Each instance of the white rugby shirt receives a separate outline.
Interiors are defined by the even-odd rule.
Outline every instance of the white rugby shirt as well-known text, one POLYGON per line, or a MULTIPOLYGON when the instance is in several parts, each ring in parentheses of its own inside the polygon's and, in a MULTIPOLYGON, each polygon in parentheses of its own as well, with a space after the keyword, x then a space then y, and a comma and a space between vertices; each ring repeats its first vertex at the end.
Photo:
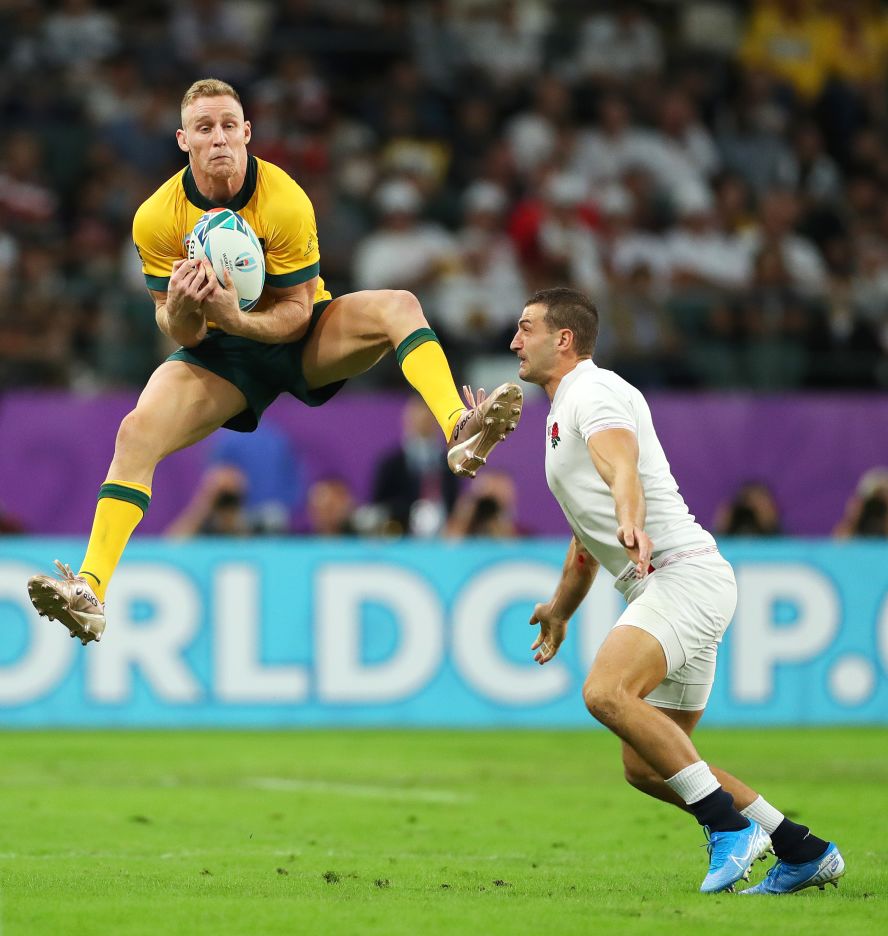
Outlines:
POLYGON ((666 561, 715 551, 715 540, 691 515, 682 497, 654 428, 649 408, 642 394, 614 372, 598 367, 590 360, 583 360, 562 379, 551 405, 546 431, 546 474, 548 486, 561 507, 570 526, 585 548, 609 571, 619 579, 627 570, 628 556, 616 537, 615 503, 609 488, 596 469, 587 447, 587 439, 596 432, 614 428, 626 429, 636 434, 639 451, 639 474, 647 505, 645 530, 654 543, 653 566, 658 567, 666 561))

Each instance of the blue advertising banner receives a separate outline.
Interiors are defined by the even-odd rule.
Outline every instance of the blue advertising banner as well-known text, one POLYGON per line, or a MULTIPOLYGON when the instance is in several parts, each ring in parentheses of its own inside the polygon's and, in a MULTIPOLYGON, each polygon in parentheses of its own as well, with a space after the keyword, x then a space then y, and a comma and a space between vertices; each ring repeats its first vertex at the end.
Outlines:
MULTIPOLYGON (((84 648, 59 625, 37 617, 28 600, 24 582, 34 571, 48 571, 52 557, 73 560, 82 553, 82 541, 8 538, 0 544, 0 725, 13 726, 537 725, 570 726, 591 724, 580 697, 583 678, 601 641, 619 615, 623 601, 603 572, 571 626, 569 637, 557 659, 543 668, 533 663, 529 649, 536 630, 527 623, 535 602, 549 598, 559 577, 567 541, 466 542, 271 540, 134 541, 114 579, 108 609, 109 625, 102 643, 84 648)), ((888 547, 883 543, 786 541, 727 541, 721 548, 736 570, 740 595, 737 613, 719 653, 719 671, 706 718, 708 724, 763 724, 888 723, 888 547)))

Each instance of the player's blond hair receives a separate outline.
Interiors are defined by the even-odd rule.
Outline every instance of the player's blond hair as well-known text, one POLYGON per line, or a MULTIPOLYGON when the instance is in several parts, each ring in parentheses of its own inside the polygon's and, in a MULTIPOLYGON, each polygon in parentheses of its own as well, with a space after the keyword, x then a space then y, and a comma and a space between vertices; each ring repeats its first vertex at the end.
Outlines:
POLYGON ((181 115, 183 126, 185 121, 184 114, 186 107, 198 98, 229 96, 235 99, 242 108, 242 103, 236 90, 229 84, 219 79, 211 78, 197 80, 186 90, 181 103, 181 115))

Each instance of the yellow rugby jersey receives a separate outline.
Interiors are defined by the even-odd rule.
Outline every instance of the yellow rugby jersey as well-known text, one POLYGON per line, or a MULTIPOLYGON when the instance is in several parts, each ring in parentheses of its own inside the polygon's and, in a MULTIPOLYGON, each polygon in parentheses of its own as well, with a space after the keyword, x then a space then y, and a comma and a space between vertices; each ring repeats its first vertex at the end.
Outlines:
MULTIPOLYGON (((272 287, 284 288, 303 283, 319 275, 320 259, 314 210, 306 193, 286 172, 273 164, 249 155, 245 182, 240 191, 227 203, 214 203, 201 194, 196 186, 190 166, 167 181, 138 208, 133 223, 133 239, 142 261, 143 272, 149 289, 160 292, 167 291, 174 261, 186 258, 186 240, 198 219, 207 211, 222 207, 238 212, 250 224, 263 247, 266 267, 266 283, 272 287)), ((315 303, 332 297, 319 276, 314 299, 315 303)))

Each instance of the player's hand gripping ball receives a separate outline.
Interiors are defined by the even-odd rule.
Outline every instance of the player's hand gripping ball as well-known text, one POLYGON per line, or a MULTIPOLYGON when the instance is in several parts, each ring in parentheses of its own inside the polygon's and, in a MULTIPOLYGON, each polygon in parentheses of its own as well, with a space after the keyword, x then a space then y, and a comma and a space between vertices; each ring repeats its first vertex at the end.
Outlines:
POLYGON ((188 238, 187 249, 189 259, 208 259, 212 264, 220 283, 225 286, 224 270, 229 273, 238 296, 241 311, 247 312, 253 309, 261 296, 265 279, 265 262, 261 245, 250 225, 237 213, 229 209, 219 208, 202 215, 188 238))

